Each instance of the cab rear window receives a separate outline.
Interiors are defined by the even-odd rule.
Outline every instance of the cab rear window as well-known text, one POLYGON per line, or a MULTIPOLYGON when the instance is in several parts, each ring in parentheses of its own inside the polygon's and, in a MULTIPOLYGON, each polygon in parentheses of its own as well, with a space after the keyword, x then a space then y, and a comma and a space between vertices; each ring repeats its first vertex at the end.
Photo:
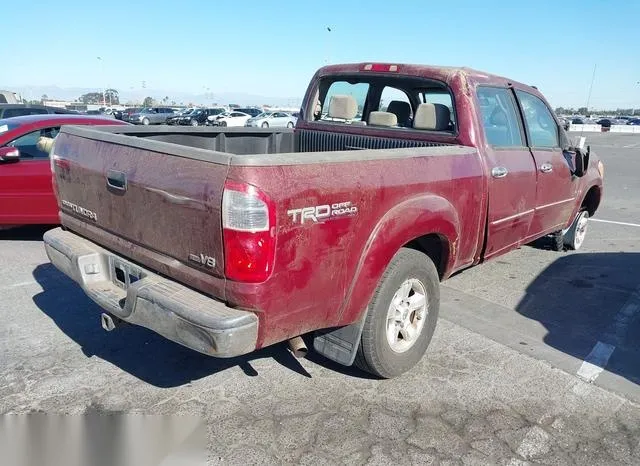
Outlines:
POLYGON ((321 79, 317 89, 315 103, 305 116, 307 120, 328 124, 345 125, 356 125, 365 127, 386 128, 403 130, 438 131, 454 133, 456 120, 454 100, 450 89, 442 82, 422 78, 402 76, 384 77, 386 76, 357 75, 355 76, 333 76, 321 79))

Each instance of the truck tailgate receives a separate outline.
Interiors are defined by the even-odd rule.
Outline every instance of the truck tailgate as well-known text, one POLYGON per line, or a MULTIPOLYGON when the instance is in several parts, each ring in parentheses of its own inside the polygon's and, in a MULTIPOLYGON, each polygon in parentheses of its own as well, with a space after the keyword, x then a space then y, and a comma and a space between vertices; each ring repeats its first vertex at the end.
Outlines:
POLYGON ((125 145, 126 141, 120 143, 79 136, 63 129, 56 140, 52 158, 59 205, 62 212, 142 247, 173 259, 207 274, 222 277, 224 272, 221 220, 221 201, 228 165, 201 157, 197 159, 125 145))

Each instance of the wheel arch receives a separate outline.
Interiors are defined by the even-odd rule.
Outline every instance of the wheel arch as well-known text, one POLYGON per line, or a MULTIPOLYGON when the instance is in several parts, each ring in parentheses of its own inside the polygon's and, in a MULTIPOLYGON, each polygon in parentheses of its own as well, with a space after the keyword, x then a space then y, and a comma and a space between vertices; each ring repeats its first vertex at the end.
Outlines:
POLYGON ((449 201, 437 195, 426 195, 410 199, 394 207, 381 218, 369 237, 363 250, 347 291, 343 304, 336 316, 336 325, 343 325, 355 322, 366 312, 367 304, 371 299, 381 276, 396 253, 403 248, 410 248, 426 254, 434 263, 441 280, 449 276, 455 265, 460 232, 460 222, 456 211, 449 201))
POLYGON ((583 198, 581 205, 581 210, 586 209, 589 214, 589 217, 593 217, 595 213, 599 207, 601 201, 602 193, 602 188, 597 185, 592 185, 587 191, 583 198))

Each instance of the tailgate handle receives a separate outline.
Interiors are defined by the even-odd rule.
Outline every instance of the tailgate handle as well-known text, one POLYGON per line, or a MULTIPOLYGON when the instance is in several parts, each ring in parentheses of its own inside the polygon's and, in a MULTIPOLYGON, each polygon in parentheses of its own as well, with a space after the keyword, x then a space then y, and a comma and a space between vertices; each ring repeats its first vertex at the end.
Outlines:
POLYGON ((127 182, 125 173, 119 171, 113 170, 107 170, 107 183, 108 187, 121 192, 125 192, 127 188, 127 182))

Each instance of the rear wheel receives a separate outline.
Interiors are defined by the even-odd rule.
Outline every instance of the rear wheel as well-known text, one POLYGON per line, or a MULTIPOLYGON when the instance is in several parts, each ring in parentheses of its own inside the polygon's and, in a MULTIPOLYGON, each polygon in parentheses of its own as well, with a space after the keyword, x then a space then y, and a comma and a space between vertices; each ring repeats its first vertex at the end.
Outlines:
POLYGON ((361 369, 384 378, 396 377, 409 370, 421 360, 432 338, 435 329, 439 311, 439 277, 435 266, 428 256, 418 251, 402 248, 393 258, 384 273, 376 289, 367 314, 355 363, 361 369))

